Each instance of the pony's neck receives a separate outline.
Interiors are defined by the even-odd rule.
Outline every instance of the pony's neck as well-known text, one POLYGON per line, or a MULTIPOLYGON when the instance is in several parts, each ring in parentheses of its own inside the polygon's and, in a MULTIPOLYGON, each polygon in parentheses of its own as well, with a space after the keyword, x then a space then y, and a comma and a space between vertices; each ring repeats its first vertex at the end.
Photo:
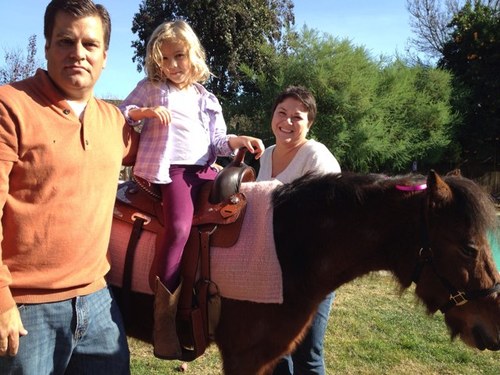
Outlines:
MULTIPOLYGON (((385 190, 367 189, 358 193, 360 199, 349 202, 347 197, 341 192, 328 207, 322 209, 318 204, 316 217, 310 217, 304 212, 299 212, 291 207, 284 213, 288 218, 281 217, 281 207, 275 213, 275 220, 288 220, 292 219, 300 221, 287 234, 282 246, 278 246, 278 253, 284 274, 284 290, 295 288, 306 290, 316 290, 323 295, 356 278, 373 271, 386 270, 393 272, 405 288, 411 284, 411 273, 421 242, 420 236, 422 193, 415 193, 403 195, 385 190)), ((321 199, 316 191, 316 199, 321 199)), ((297 206, 297 201, 292 204, 297 206)))

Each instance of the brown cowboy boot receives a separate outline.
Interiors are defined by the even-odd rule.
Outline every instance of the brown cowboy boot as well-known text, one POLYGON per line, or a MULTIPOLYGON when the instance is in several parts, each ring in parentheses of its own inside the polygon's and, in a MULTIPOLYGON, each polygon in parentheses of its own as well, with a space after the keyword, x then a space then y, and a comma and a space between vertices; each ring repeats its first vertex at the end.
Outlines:
POLYGON ((178 286, 176 290, 172 293, 165 287, 157 276, 155 282, 154 315, 154 324, 153 337, 154 355, 159 358, 164 359, 180 359, 182 355, 182 351, 177 334, 176 325, 176 320, 177 306, 181 289, 182 283, 178 286))

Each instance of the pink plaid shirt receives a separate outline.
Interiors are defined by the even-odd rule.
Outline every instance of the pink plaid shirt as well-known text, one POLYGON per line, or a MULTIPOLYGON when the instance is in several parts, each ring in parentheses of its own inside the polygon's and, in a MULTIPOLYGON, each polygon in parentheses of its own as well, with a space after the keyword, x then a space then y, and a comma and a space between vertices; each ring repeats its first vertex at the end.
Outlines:
MULTIPOLYGON (((167 83, 161 82, 152 82, 145 78, 138 83, 136 87, 121 104, 120 108, 131 126, 143 125, 142 129, 137 157, 134 169, 135 174, 153 183, 171 183, 169 173, 170 163, 167 150, 168 126, 159 126, 156 119, 145 119, 139 122, 132 121, 128 116, 128 111, 133 108, 163 106, 168 107, 169 87, 167 83)), ((192 110, 201 111, 203 125, 210 133, 210 145, 208 165, 214 163, 217 156, 227 156, 233 153, 228 143, 228 138, 235 135, 226 134, 227 129, 223 116, 221 107, 217 98, 200 84, 194 83, 200 94, 200 107, 192 110)))

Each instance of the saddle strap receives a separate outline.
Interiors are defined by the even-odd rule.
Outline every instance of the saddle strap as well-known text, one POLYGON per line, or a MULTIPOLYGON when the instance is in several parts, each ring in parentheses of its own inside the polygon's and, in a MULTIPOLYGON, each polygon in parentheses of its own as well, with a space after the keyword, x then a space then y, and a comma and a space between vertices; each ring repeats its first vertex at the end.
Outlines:
POLYGON ((198 301, 202 314, 204 334, 207 339, 209 338, 208 304, 210 277, 210 237, 217 228, 217 224, 212 226, 199 227, 200 243, 200 277, 197 288, 198 294, 198 301))
POLYGON ((121 301, 122 299, 122 313, 125 324, 128 324, 130 318, 131 304, 132 278, 134 261, 137 245, 141 235, 146 219, 140 216, 136 216, 134 222, 128 243, 125 256, 122 284, 121 301))
POLYGON ((215 332, 219 322, 221 311, 221 299, 218 287, 211 279, 210 262, 210 253, 212 234, 217 230, 217 226, 215 225, 210 229, 205 227, 201 233, 200 246, 201 244, 201 280, 204 284, 199 290, 200 298, 203 304, 202 309, 206 322, 204 325, 206 337, 211 341, 215 340, 215 332))
POLYGON ((210 252, 209 254, 210 246, 210 240, 211 236, 217 229, 217 225, 213 225, 211 226, 199 227, 200 235, 200 241, 201 255, 200 253, 201 260, 200 275, 202 280, 210 280, 210 252))

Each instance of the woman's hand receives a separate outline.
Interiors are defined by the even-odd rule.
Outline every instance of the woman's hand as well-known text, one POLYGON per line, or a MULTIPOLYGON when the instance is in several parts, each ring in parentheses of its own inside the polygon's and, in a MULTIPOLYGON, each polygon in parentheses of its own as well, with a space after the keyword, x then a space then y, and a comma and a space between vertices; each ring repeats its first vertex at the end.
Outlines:
POLYGON ((235 137, 230 137, 228 141, 230 147, 234 150, 244 147, 246 147, 248 151, 254 154, 255 159, 259 159, 265 149, 263 142, 258 138, 247 136, 237 136, 235 137))

